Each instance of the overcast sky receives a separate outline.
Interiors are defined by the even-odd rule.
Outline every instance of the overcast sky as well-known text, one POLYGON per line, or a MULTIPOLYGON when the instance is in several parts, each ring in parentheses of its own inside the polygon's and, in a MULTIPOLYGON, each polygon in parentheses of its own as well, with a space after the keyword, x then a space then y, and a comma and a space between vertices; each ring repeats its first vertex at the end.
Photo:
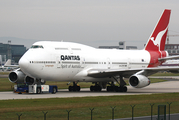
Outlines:
MULTIPOLYGON (((172 9, 171 16, 169 27, 169 34, 176 35, 174 34, 179 34, 179 0, 123 0, 0 0, 0 37, 13 37, 25 39, 21 43, 28 47, 35 42, 39 40, 59 40, 75 42, 97 47, 101 45, 118 45, 118 41, 126 41, 126 45, 134 45, 141 49, 148 39, 156 24, 164 9, 172 9), (28 42, 27 39, 34 39, 28 42)), ((170 43, 179 43, 179 36, 177 37, 170 37, 170 43)), ((18 41, 12 39, 12 44, 19 44, 18 41)))

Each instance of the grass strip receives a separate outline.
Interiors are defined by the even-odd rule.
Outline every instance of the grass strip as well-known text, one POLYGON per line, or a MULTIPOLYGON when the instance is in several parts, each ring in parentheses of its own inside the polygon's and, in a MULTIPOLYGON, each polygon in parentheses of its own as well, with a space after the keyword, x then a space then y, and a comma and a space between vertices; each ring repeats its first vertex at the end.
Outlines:
POLYGON ((178 113, 179 111, 179 94, 177 93, 166 93, 168 94, 164 94, 142 95, 136 95, 122 96, 90 97, 86 97, 66 98, 62 98, 40 99, 36 99, 14 100, 1 100, 0 103, 0 119, 4 119, 8 120, 17 118, 17 117, 16 113, 21 114, 22 114, 23 119, 30 120, 34 120, 43 119, 43 115, 42 111, 48 111, 47 118, 48 116, 48 120, 56 120, 60 119, 63 120, 67 119, 67 111, 65 110, 72 110, 70 113, 70 120, 81 119, 90 119, 90 109, 88 108, 94 108, 93 115, 94 120, 111 119, 112 113, 112 109, 110 108, 116 106, 115 111, 115 118, 120 118, 131 117, 131 106, 129 105, 136 105, 134 109, 134 115, 135 117, 140 116, 150 116, 150 103, 155 104, 153 108, 153 115, 157 115, 157 109, 158 105, 164 104, 167 105, 167 114, 168 112, 168 107, 167 102, 172 102, 171 106, 170 110, 171 109, 170 113, 178 113))

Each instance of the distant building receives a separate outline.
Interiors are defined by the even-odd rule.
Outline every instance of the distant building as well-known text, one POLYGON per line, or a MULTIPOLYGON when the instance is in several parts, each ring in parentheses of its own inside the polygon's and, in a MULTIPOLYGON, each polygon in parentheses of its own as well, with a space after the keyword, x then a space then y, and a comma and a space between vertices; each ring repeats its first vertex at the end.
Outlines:
POLYGON ((21 57, 26 51, 26 47, 23 45, 11 45, 8 41, 8 44, 6 44, 0 43, 0 53, 2 61, 3 62, 4 62, 8 59, 10 59, 16 63, 18 63, 18 62, 21 57))
POLYGON ((126 49, 125 41, 121 41, 120 43, 119 41, 119 49, 126 49))
POLYGON ((131 50, 133 49, 134 50, 138 49, 137 48, 137 46, 126 46, 126 49, 131 50))
POLYGON ((168 51, 169 55, 179 55, 179 44, 166 44, 165 46, 165 50, 168 51))
POLYGON ((119 49, 119 46, 99 46, 99 48, 106 49, 119 49))

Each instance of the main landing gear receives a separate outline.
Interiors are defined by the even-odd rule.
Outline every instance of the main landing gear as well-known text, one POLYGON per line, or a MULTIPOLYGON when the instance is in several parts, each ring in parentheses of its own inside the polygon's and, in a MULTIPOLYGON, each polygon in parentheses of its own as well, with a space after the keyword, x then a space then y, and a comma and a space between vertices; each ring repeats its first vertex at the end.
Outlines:
POLYGON ((69 86, 68 90, 71 91, 80 91, 80 86, 78 86, 76 82, 73 82, 73 86, 69 86))
MULTIPOLYGON (((122 76, 119 77, 120 81, 120 84, 117 79, 119 78, 113 77, 113 79, 119 84, 121 85, 119 86, 115 86, 114 82, 113 81, 109 84, 108 82, 109 85, 111 85, 106 87, 107 82, 95 82, 95 85, 94 86, 90 86, 90 91, 99 92, 103 89, 106 88, 107 91, 112 92, 114 91, 119 92, 127 92, 127 87, 124 85, 126 85, 125 81, 124 81, 122 76)), ((69 91, 80 91, 80 86, 76 84, 78 83, 74 82, 73 81, 73 86, 69 86, 69 91)))
POLYGON ((127 92, 127 87, 126 86, 120 87, 122 86, 117 86, 113 85, 115 86, 107 86, 107 91, 110 92, 116 91, 117 92, 127 92))
MULTIPOLYGON (((125 81, 124 81, 122 76, 120 76, 120 86, 116 86, 115 87, 114 82, 111 82, 110 86, 107 86, 107 91, 112 92, 112 91, 121 92, 127 92, 127 87, 124 85, 126 85, 125 81)), ((115 81, 119 84, 118 80, 114 77, 113 77, 115 81)))
POLYGON ((94 92, 98 91, 101 91, 102 89, 102 88, 96 81, 94 86, 90 86, 90 91, 96 91, 94 92))

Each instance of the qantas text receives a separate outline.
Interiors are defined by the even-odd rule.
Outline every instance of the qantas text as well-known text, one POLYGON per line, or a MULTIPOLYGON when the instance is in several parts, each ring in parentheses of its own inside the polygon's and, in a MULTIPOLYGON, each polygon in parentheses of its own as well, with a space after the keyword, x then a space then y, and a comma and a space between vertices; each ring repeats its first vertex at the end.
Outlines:
POLYGON ((61 60, 80 60, 80 56, 76 55, 78 56, 72 55, 61 55, 61 60))

